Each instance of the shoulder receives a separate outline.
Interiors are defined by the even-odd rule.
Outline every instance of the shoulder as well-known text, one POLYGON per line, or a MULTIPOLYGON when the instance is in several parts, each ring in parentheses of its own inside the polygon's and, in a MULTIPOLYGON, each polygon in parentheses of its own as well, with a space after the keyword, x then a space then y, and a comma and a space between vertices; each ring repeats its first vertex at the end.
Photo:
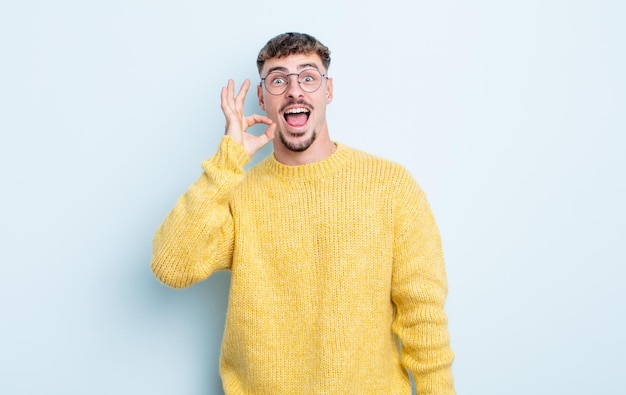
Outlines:
POLYGON ((343 146, 347 149, 351 151, 352 160, 350 162, 357 173, 362 182, 366 183, 371 188, 377 188, 386 193, 392 200, 393 207, 417 207, 420 203, 426 199, 424 191, 408 169, 408 168, 396 161, 369 153, 356 149, 343 146))
POLYGON ((349 166, 362 169, 372 176, 379 178, 383 178, 388 180, 414 183, 415 180, 409 170, 403 165, 397 162, 392 159, 386 158, 367 152, 338 143, 337 144, 338 148, 346 150, 349 154, 350 159, 348 162, 349 166))

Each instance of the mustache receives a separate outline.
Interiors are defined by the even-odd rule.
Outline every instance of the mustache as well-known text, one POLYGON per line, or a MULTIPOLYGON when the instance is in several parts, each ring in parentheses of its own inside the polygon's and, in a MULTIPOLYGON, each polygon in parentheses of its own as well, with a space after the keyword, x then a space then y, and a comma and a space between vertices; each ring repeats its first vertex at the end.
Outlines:
POLYGON ((312 111, 314 108, 311 104, 303 100, 290 100, 282 106, 280 107, 280 111, 281 113, 285 111, 288 107, 295 106, 295 105, 304 107, 312 111))

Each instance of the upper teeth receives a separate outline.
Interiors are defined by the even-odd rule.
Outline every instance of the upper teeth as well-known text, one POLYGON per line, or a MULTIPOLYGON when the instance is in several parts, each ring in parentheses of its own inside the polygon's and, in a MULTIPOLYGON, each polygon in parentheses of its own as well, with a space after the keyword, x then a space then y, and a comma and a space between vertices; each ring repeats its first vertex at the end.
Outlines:
POLYGON ((309 111, 305 108, 293 108, 286 111, 286 114, 299 113, 307 112, 309 111))

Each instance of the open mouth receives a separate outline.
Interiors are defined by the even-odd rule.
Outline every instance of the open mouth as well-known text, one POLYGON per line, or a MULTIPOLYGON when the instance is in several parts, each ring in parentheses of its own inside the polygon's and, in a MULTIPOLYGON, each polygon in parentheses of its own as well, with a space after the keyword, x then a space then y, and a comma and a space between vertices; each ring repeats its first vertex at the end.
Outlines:
POLYGON ((304 107, 298 107, 294 108, 291 108, 284 112, 283 116, 288 125, 292 127, 299 127, 304 126, 307 122, 310 115, 310 110, 304 107))

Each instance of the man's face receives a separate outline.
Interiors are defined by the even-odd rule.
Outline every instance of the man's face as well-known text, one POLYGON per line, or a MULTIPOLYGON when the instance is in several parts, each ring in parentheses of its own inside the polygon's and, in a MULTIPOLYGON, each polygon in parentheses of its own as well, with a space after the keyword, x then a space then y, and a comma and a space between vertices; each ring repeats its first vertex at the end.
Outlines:
MULTIPOLYGON (((267 89, 272 82, 268 79, 258 87, 257 92, 260 107, 277 125, 276 136, 287 149, 294 152, 301 152, 307 150, 321 134, 328 134, 326 119, 326 107, 332 100, 332 80, 321 77, 321 84, 318 89, 313 92, 307 92, 312 89, 307 86, 302 73, 302 84, 298 83, 298 73, 311 69, 316 70, 321 74, 326 73, 318 54, 298 54, 282 58, 268 59, 264 65, 260 77, 265 77, 274 72, 282 73, 286 78, 286 90, 280 94, 271 94, 267 89)), ((284 81, 280 79, 275 81, 284 81)))

